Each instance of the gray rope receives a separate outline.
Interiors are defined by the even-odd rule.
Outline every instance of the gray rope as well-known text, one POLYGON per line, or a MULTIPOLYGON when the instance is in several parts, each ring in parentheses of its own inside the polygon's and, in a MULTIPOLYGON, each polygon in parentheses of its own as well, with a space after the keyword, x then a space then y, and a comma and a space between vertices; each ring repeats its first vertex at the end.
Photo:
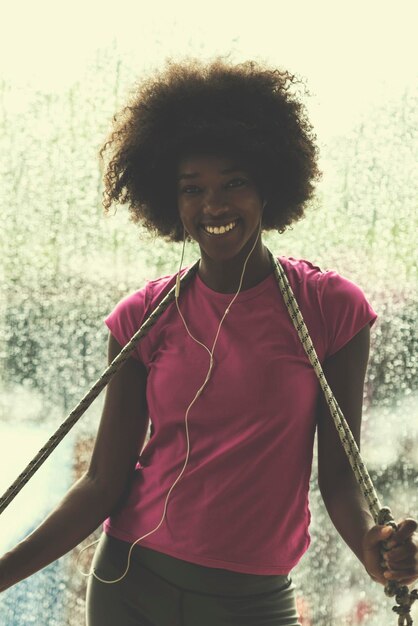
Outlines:
MULTIPOLYGON (((174 285, 157 307, 150 315, 144 323, 106 369, 94 385, 85 395, 60 426, 7 490, 0 499, 0 515, 40 467, 85 412, 116 372, 129 357, 139 340, 148 333, 157 320, 175 298, 175 287, 174 285)), ((180 280, 182 284, 187 284, 198 271, 199 260, 184 273, 180 280)))
MULTIPOLYGON (((391 525, 396 531, 397 527, 389 507, 382 507, 370 477, 350 428, 327 382, 305 323, 289 282, 281 264, 277 262, 270 250, 268 250, 278 284, 288 311, 302 344, 318 378, 321 387, 323 391, 341 441, 355 476, 369 507, 370 512, 376 524, 383 525, 391 525)), ((396 581, 388 581, 384 588, 385 594, 390 597, 395 596, 399 606, 392 607, 394 611, 399 614, 398 626, 412 626, 413 622, 410 613, 412 605, 418 596, 418 590, 410 592, 406 585, 401 585, 396 581)), ((390 539, 382 544, 381 554, 388 550, 387 545, 390 539)))
MULTIPOLYGON (((284 270, 269 249, 268 250, 277 282, 293 324, 317 376, 327 402, 339 436, 351 466, 376 524, 387 524, 398 529, 389 507, 382 507, 366 467, 361 457, 360 452, 346 420, 327 382, 304 320, 284 270)), ((147 334, 160 316, 174 300, 175 294, 175 284, 160 303, 87 393, 72 411, 57 430, 0 499, 0 515, 17 494, 30 479, 79 419, 121 366, 128 358, 140 339, 147 334)), ((401 606, 392 609, 399 614, 399 624, 406 624, 412 626, 410 611, 412 604, 418 596, 416 591, 409 592, 408 587, 399 585, 396 581, 389 581, 385 587, 386 596, 396 595, 396 600, 401 606)), ((200 259, 179 279, 182 284, 187 284, 197 272, 200 259)), ((383 542, 382 553, 387 549, 387 542, 383 542)))
POLYGON ((362 460, 358 447, 342 412, 328 384, 300 310, 286 275, 270 251, 269 251, 280 290, 290 316, 309 359, 316 373, 330 409, 337 430, 351 466, 367 501, 371 513, 376 524, 381 506, 369 474, 362 460))

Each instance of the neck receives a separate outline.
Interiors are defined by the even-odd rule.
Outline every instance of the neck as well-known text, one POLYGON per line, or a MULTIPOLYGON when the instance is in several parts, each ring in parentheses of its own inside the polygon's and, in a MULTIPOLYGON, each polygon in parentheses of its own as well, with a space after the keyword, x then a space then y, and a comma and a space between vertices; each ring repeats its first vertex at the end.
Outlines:
MULTIPOLYGON (((199 265, 198 273, 203 282, 212 290, 222 293, 237 293, 245 261, 251 248, 247 250, 242 250, 236 257, 226 260, 216 260, 209 257, 202 251, 202 256, 199 265)), ((273 270, 267 249, 260 239, 247 261, 246 267, 240 291, 252 288, 266 278, 273 270)))

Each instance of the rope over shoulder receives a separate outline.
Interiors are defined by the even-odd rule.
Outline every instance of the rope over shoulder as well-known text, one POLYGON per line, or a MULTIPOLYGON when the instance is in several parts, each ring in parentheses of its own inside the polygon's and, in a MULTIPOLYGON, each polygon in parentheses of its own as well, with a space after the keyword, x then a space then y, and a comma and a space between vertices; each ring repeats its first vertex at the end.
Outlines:
MULTIPOLYGON (((367 502, 372 516, 376 524, 392 526, 396 530, 397 526, 389 508, 381 505, 371 479, 350 429, 326 379, 302 315, 286 275, 281 265, 267 248, 278 285, 291 319, 311 364, 315 371, 324 394, 341 441, 355 476, 367 502)), ((80 418, 123 363, 127 360, 140 339, 145 336, 175 298, 176 283, 116 357, 46 443, 0 499, 0 515, 80 418)), ((390 580, 384 588, 387 596, 394 596, 399 606, 393 607, 393 611, 399 615, 398 626, 412 626, 413 622, 410 613, 412 605, 418 597, 418 590, 409 591, 408 587, 390 580)), ((182 284, 188 284, 198 271, 200 259, 179 279, 182 284)), ((387 548, 387 542, 382 543, 382 555, 387 548)))
MULTIPOLYGON (((65 419, 60 426, 7 490, 0 499, 0 514, 5 510, 23 487, 35 473, 85 412, 120 367, 129 357, 139 340, 148 333, 157 320, 174 300, 175 287, 174 285, 160 303, 111 363, 92 387, 65 419)), ((191 280, 198 270, 200 259, 181 276, 181 282, 186 284, 191 280)))
MULTIPOLYGON (((327 402, 339 436, 355 476, 369 507, 370 512, 376 524, 383 525, 390 525, 397 531, 397 527, 389 507, 382 507, 369 474, 360 454, 358 447, 347 422, 327 382, 305 323, 289 282, 281 264, 277 262, 270 250, 268 250, 279 287, 290 316, 308 357, 316 373, 327 402)), ((413 622, 410 613, 412 605, 418 596, 418 589, 410 592, 407 586, 401 585, 395 581, 389 581, 384 588, 385 594, 391 598, 394 594, 399 605, 392 608, 399 615, 398 626, 412 626, 413 622)), ((382 555, 387 549, 387 542, 383 542, 381 550, 382 555)))

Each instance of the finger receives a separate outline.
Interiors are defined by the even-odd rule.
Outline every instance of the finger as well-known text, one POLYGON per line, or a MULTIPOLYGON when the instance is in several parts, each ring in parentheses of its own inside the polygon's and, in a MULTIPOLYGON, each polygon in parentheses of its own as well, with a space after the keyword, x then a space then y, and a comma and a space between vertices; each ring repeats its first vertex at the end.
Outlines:
POLYGON ((417 580, 417 576, 412 576, 410 577, 404 577, 388 578, 384 578, 385 582, 382 584, 386 585, 389 582, 395 581, 400 584, 403 585, 413 585, 415 584, 417 580))
POLYGON ((387 567, 392 568, 402 569, 406 566, 414 567, 418 574, 418 549, 417 545, 408 540, 401 545, 384 552, 381 552, 382 561, 386 564, 387 567))
POLYGON ((397 545, 384 551, 383 558, 392 559, 396 559, 403 558, 407 555, 413 555, 417 554, 418 550, 417 546, 414 544, 416 543, 408 539, 397 545))
POLYGON ((394 564, 390 564, 386 567, 385 571, 394 572, 407 572, 411 574, 415 574, 418 575, 418 570, 416 566, 415 562, 410 559, 394 564))
POLYGON ((394 533, 394 529, 390 526, 380 525, 374 525, 368 532, 365 538, 365 549, 369 551, 374 551, 375 546, 379 545, 380 543, 385 542, 392 538, 394 533))
MULTIPOLYGON (((400 543, 412 535, 418 528, 418 524, 416 520, 411 518, 406 518, 398 523, 398 527, 396 531, 392 534, 388 543, 389 544, 393 542, 400 543)), ((387 546, 390 547, 390 545, 387 546)))
POLYGON ((415 576, 415 578, 418 578, 418 573, 415 567, 404 567, 406 568, 388 569, 384 570, 383 575, 386 578, 390 580, 394 579, 398 580, 401 578, 408 578, 411 576, 415 576))
POLYGON ((384 577, 389 580, 399 580, 414 577, 415 579, 418 578, 418 574, 414 568, 404 568, 406 569, 392 570, 386 570, 383 574, 384 577))
POLYGON ((394 565, 398 565, 405 562, 415 563, 417 560, 417 552, 415 546, 408 545, 404 545, 393 549, 388 552, 384 553, 383 558, 384 560, 389 566, 394 565))
POLYGON ((407 586, 415 584, 418 578, 417 576, 413 576, 415 577, 406 578, 399 580, 400 583, 407 586))

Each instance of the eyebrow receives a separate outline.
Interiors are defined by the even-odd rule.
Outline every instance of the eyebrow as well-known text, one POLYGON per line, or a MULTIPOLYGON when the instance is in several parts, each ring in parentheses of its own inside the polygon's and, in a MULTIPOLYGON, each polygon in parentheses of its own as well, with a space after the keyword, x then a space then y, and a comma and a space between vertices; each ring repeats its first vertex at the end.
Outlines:
MULTIPOLYGON (((234 172, 243 171, 245 171, 243 167, 234 166, 223 170, 221 170, 221 174, 226 174, 234 172)), ((199 175, 198 171, 193 173, 186 173, 181 175, 176 179, 179 181, 183 179, 189 179, 197 177, 199 175)))

